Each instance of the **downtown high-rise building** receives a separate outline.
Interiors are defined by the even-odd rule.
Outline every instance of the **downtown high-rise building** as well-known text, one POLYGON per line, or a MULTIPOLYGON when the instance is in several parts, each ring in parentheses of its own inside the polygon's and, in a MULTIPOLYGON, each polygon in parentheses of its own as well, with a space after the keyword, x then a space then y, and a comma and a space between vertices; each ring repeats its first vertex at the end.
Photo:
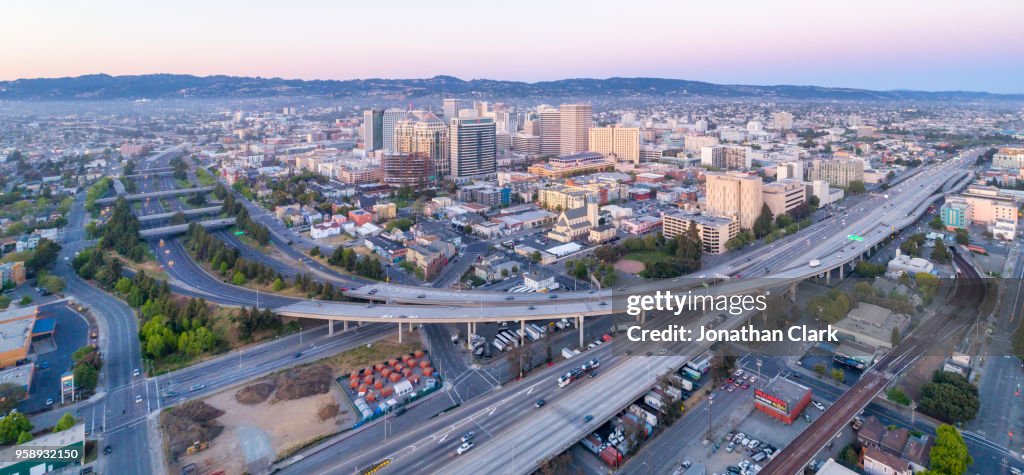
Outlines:
POLYGON ((560 152, 560 143, 561 139, 560 126, 561 125, 560 112, 557 108, 547 106, 543 106, 538 109, 537 113, 539 126, 540 146, 540 154, 544 155, 557 156, 560 152))
POLYGON ((484 177, 496 174, 496 132, 494 120, 490 118, 477 118, 455 118, 450 121, 450 142, 451 176, 457 180, 474 177, 484 177))
POLYGON ((559 155, 571 155, 588 151, 589 132, 593 124, 593 113, 591 104, 562 104, 560 108, 560 140, 559 155))
POLYGON ((395 150, 394 145, 394 130, 397 122, 404 119, 406 115, 406 111, 401 109, 391 108, 383 111, 382 126, 382 135, 383 149, 387 152, 392 152, 395 150))
POLYGON ((379 150, 383 148, 383 121, 384 111, 381 109, 370 109, 363 112, 363 137, 364 151, 369 152, 379 150))
POLYGON ((448 126, 431 112, 421 111, 408 111, 405 118, 396 123, 394 132, 395 140, 393 153, 411 156, 423 156, 427 158, 430 165, 430 174, 435 180, 450 174, 448 126))
POLYGON ((453 98, 443 99, 443 106, 442 110, 444 119, 446 123, 453 118, 457 118, 459 115, 459 111, 466 106, 467 102, 461 99, 453 98))

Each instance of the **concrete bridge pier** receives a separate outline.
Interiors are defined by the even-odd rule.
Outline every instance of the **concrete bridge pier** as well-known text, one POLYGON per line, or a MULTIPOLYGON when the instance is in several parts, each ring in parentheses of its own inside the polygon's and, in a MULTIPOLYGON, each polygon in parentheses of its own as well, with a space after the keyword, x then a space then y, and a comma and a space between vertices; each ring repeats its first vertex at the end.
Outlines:
POLYGON ((796 302, 797 282, 794 282, 789 285, 789 288, 787 292, 790 302, 796 302))
POLYGON ((328 335, 331 336, 334 334, 334 320, 328 320, 328 335))
POLYGON ((521 325, 519 339, 520 347, 525 346, 525 320, 520 321, 521 325))
POLYGON ((579 345, 582 352, 584 345, 584 341, 585 337, 584 330, 584 318, 582 315, 577 317, 577 325, 579 333, 579 345))
POLYGON ((826 286, 830 286, 830 279, 832 270, 830 269, 825 272, 825 274, 826 286))
POLYGON ((343 323, 343 331, 346 332, 349 330, 349 324, 348 320, 344 320, 343 323))
POLYGON ((400 322, 398 322, 398 342, 401 343, 403 342, 402 335, 402 323, 400 322))

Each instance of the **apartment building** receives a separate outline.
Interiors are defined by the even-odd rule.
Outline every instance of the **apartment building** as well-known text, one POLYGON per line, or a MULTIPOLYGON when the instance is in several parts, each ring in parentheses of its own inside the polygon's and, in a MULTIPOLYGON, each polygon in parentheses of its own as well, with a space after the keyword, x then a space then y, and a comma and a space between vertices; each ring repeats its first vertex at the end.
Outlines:
POLYGON ((612 169, 615 165, 614 161, 597 152, 584 152, 575 154, 556 157, 549 159, 547 163, 540 163, 532 165, 527 169, 529 173, 546 178, 560 178, 612 169))
POLYGON ((640 164, 640 132, 638 128, 609 127, 598 127, 589 129, 589 145, 590 151, 600 153, 606 157, 614 155, 617 161, 624 161, 640 164))
POLYGON ((1024 147, 1006 147, 1004 148, 1000 148, 993 157, 993 168, 1011 169, 1018 170, 1024 168, 1024 147))
POLYGON ((457 179, 463 179, 473 177, 483 177, 496 174, 496 131, 493 119, 489 118, 453 118, 450 123, 450 157, 451 161, 450 174, 457 179))
POLYGON ((561 148, 560 144, 561 138, 560 126, 561 127, 560 111, 556 108, 544 106, 539 108, 537 112, 540 143, 540 154, 554 156, 560 154, 561 148))
POLYGON ((662 223, 663 233, 666 238, 672 239, 679 235, 683 234, 692 226, 696 226, 697 232, 701 239, 703 251, 712 254, 721 254, 727 251, 726 242, 739 233, 740 227, 736 220, 723 217, 694 213, 679 212, 675 213, 662 215, 662 223))
POLYGON ((850 183, 854 181, 864 182, 864 162, 859 159, 832 159, 828 160, 816 159, 811 162, 811 168, 809 172, 809 180, 822 180, 828 182, 830 185, 842 188, 848 188, 850 183))
POLYGON ((430 112, 420 111, 409 111, 403 119, 395 124, 394 135, 394 153, 414 155, 424 155, 429 159, 430 169, 427 175, 432 176, 436 179, 450 174, 450 161, 449 157, 450 149, 448 129, 444 122, 430 112))
POLYGON ((720 169, 745 170, 750 169, 752 164, 751 151, 751 147, 720 145, 701 148, 701 165, 705 167, 711 167, 720 169))

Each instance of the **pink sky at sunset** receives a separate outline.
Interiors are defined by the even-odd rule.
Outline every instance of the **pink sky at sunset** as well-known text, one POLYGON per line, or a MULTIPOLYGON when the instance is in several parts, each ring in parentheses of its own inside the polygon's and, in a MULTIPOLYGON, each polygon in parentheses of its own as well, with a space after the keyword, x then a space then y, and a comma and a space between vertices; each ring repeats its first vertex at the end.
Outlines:
POLYGON ((0 32, 0 80, 104 73, 116 75, 153 73, 214 74, 315 79, 452 76, 533 81, 577 77, 648 76, 750 84, 807 84, 872 88, 953 89, 1024 93, 1024 36, 1018 22, 1024 15, 1024 2, 1007 0, 822 2, 805 0, 688 2, 680 1, 620 2, 560 2, 527 0, 510 3, 467 1, 415 2, 227 1, 131 2, 123 0, 30 2, 17 0, 4 6, 6 25, 0 32))

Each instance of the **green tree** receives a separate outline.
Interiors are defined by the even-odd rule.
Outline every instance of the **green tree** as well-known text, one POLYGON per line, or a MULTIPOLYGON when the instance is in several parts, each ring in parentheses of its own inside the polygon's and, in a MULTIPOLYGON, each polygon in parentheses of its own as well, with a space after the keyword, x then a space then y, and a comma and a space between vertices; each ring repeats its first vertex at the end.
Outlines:
POLYGON ((25 415, 19 412, 14 412, 8 414, 0 420, 0 443, 7 444, 15 443, 22 432, 31 432, 33 426, 29 421, 25 415))
POLYGON ((889 389, 886 394, 888 399, 899 404, 906 406, 910 405, 910 399, 900 388, 894 387, 889 389))
POLYGON ((936 240, 935 245, 931 254, 932 260, 942 263, 948 263, 951 259, 950 253, 942 240, 936 240))
POLYGON ((951 425, 944 424, 937 427, 935 444, 930 451, 929 471, 924 472, 929 475, 960 475, 966 473, 969 466, 974 463, 960 432, 951 425))
POLYGON ((33 300, 31 296, 25 295, 19 301, 19 305, 24 306, 31 304, 33 300))
POLYGON ((53 275, 45 275, 38 278, 37 283, 41 287, 52 293, 57 293, 63 291, 65 287, 65 281, 60 277, 53 275))
POLYGON ((945 226, 944 225, 940 216, 936 215, 929 223, 929 225, 932 229, 936 229, 937 230, 941 229, 945 226))
POLYGON ((73 369, 73 376, 76 384, 84 391, 92 391, 96 387, 98 379, 98 370, 90 365, 76 365, 73 369))
POLYGON ((24 387, 18 384, 12 383, 2 383, 0 386, 0 414, 6 414, 16 407, 18 403, 26 397, 27 393, 24 387))
POLYGON ((958 244, 963 245, 969 245, 969 232, 965 229, 956 229, 955 234, 955 240, 958 244))
POLYGON ((39 243, 30 258, 25 263, 26 270, 33 275, 39 271, 52 268, 56 262, 59 253, 62 248, 56 243, 47 239, 40 239, 39 243))
POLYGON ((16 445, 20 445, 28 442, 34 439, 30 432, 26 431, 22 431, 17 438, 16 445))
POLYGON ((813 368, 814 371, 820 376, 824 376, 827 370, 826 366, 822 363, 816 363, 813 368))
POLYGON ((939 286, 939 281, 938 277, 928 273, 921 272, 914 275, 917 290, 921 293, 922 299, 929 304, 936 293, 939 286))
POLYGON ((898 327, 894 326, 891 331, 890 340, 892 347, 894 348, 899 345, 901 340, 901 336, 898 327))
POLYGON ((836 368, 831 370, 831 374, 830 375, 832 379, 838 382, 845 382, 845 374, 843 370, 836 368))
POLYGON ((275 292, 280 291, 285 287, 285 285, 281 278, 277 278, 273 281, 272 288, 275 292))
POLYGON ((58 432, 66 430, 74 426, 77 422, 74 416, 70 413, 64 413, 57 423, 53 429, 53 432, 58 432))
POLYGON ((542 260, 542 256, 540 252, 539 251, 535 251, 530 255, 531 259, 535 262, 539 262, 542 260))
POLYGON ((315 246, 314 248, 309 251, 310 256, 315 257, 317 257, 321 255, 321 251, 319 247, 320 246, 315 246))
POLYGON ((131 291, 132 287, 132 282, 126 277, 121 277, 115 285, 115 289, 122 294, 127 294, 131 291))
POLYGON ((753 224, 753 231, 756 237, 759 238, 764 237, 772 231, 773 221, 771 209, 769 208, 767 204, 763 204, 760 214, 753 224))
POLYGON ((935 371, 931 382, 920 386, 919 409, 924 413, 948 423, 962 423, 973 419, 976 415, 980 405, 977 387, 973 385, 965 378, 959 374, 941 371, 935 371))
POLYGON ((859 180, 855 180, 850 182, 849 182, 847 190, 850 194, 860 194, 866 192, 866 188, 864 182, 859 180))
POLYGON ((244 285, 247 281, 246 277, 241 271, 236 271, 232 278, 232 283, 239 286, 244 285))

